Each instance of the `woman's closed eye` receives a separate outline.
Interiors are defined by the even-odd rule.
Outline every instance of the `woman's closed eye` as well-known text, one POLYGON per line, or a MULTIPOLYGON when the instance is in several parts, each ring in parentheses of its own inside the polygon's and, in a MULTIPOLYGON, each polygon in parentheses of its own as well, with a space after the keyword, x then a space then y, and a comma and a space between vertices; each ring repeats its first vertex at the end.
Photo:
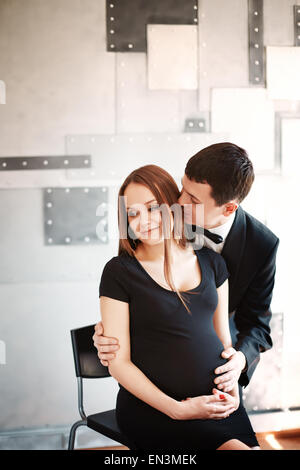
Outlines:
POLYGON ((153 205, 148 209, 151 211, 158 210, 160 208, 159 204, 155 204, 153 205))
MULTIPOLYGON (((132 209, 128 211, 128 217, 136 217, 139 213, 139 211, 138 210, 134 210, 132 209)), ((159 204, 154 204, 149 207, 148 208, 148 212, 150 212, 158 210, 160 208, 159 204)))

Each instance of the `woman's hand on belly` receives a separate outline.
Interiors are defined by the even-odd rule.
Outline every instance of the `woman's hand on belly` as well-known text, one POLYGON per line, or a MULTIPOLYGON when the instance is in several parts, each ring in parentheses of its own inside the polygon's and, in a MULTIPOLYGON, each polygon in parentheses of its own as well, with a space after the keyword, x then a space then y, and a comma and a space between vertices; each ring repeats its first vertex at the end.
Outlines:
POLYGON ((200 419, 217 419, 215 420, 223 419, 227 417, 238 408, 236 397, 226 393, 221 393, 215 389, 217 393, 210 395, 203 395, 191 398, 188 398, 178 403, 177 419, 181 420, 200 419))
POLYGON ((230 392, 226 393, 219 390, 215 388, 213 390, 213 394, 216 396, 221 397, 221 398, 224 402, 232 403, 236 410, 239 406, 240 402, 239 387, 237 382, 236 382, 233 388, 230 392))

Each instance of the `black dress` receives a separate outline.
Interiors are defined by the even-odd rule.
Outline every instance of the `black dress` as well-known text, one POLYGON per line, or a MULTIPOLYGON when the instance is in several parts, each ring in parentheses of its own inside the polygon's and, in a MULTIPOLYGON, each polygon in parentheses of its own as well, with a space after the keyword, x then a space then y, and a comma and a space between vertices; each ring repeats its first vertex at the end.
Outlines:
MULTIPOLYGON (((188 313, 176 293, 161 286, 151 277, 136 258, 126 254, 113 257, 104 267, 99 288, 99 295, 113 298, 129 303, 130 321, 131 361, 163 392, 177 400, 203 395, 211 395, 214 387, 215 369, 227 362, 220 355, 224 348, 213 327, 213 315, 218 303, 217 288, 229 277, 224 257, 208 248, 195 251, 200 266, 202 279, 199 285, 191 290, 191 294, 184 293, 185 299, 190 299, 188 305, 192 315, 188 313)), ((116 416, 120 429, 140 450, 163 450, 216 449, 230 439, 238 439, 251 447, 259 445, 243 404, 227 418, 219 420, 207 419, 175 420, 144 402, 136 397, 119 384, 116 407, 116 416)))

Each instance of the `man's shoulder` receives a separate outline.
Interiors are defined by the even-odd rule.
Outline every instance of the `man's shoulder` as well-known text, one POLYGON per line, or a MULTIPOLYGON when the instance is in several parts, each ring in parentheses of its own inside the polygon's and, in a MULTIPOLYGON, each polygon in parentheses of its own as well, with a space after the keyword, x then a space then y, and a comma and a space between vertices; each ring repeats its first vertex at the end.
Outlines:
POLYGON ((279 239, 275 233, 268 227, 266 225, 251 214, 243 209, 242 210, 245 217, 247 238, 256 244, 267 247, 274 247, 278 245, 279 239))
POLYGON ((205 262, 209 265, 214 269, 221 269, 226 262, 222 254, 215 251, 211 248, 204 246, 203 247, 195 251, 195 252, 199 258, 199 255, 201 259, 205 258, 205 262))
POLYGON ((199 249, 195 250, 196 253, 201 256, 202 255, 209 259, 213 261, 217 260, 217 261, 221 258, 223 258, 221 254, 215 251, 211 248, 204 245, 199 249))

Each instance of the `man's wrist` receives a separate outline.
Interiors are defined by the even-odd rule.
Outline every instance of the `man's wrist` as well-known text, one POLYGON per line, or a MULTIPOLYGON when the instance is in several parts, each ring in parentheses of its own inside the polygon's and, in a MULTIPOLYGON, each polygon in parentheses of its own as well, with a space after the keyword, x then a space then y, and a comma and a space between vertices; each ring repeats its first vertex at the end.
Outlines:
POLYGON ((237 351, 237 352, 239 355, 241 359, 241 373, 245 372, 247 369, 247 361, 245 356, 243 352, 241 351, 237 351))

